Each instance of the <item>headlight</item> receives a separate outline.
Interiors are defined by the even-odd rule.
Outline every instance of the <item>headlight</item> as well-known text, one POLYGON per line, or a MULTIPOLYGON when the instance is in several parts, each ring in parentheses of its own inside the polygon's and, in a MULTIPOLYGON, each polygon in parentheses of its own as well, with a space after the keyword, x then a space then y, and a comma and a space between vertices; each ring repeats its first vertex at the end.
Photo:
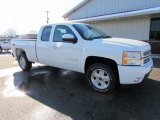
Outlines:
POLYGON ((132 51, 134 52, 131 51, 129 52, 123 52, 122 63, 124 65, 138 65, 136 66, 141 65, 141 52, 136 52, 132 51))

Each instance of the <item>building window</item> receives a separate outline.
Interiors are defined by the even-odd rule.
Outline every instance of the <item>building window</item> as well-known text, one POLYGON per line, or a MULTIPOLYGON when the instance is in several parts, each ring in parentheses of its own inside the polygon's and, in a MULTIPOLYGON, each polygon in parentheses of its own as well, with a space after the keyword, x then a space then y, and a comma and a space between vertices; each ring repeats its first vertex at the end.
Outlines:
POLYGON ((160 18, 153 18, 152 20, 151 18, 151 23, 150 36, 150 40, 153 41, 160 41, 160 18))

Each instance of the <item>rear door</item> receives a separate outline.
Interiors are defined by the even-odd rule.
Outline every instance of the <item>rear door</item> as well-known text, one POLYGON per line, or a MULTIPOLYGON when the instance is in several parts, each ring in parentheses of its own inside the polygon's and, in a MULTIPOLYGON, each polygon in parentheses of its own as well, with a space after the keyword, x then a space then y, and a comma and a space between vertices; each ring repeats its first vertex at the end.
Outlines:
POLYGON ((50 56, 49 58, 50 54, 50 43, 49 43, 51 31, 52 30, 52 26, 45 26, 45 27, 41 29, 40 33, 38 33, 42 36, 39 36, 36 47, 37 53, 37 57, 39 62, 47 65, 50 65, 50 56))
POLYGON ((78 39, 77 43, 65 42, 62 40, 62 36, 65 34, 69 34, 73 35, 77 40, 78 38, 75 33, 73 28, 66 25, 57 25, 55 28, 54 34, 52 39, 51 46, 50 54, 51 58, 51 62, 53 66, 65 69, 76 71, 80 71, 80 66, 81 50, 81 41, 79 40, 78 39))

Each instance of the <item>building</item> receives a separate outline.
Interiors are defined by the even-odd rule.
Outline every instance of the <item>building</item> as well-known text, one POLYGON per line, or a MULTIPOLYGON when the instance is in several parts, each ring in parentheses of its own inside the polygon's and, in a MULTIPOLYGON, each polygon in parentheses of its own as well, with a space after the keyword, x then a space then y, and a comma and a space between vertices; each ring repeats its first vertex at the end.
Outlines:
POLYGON ((141 40, 149 42, 151 45, 153 55, 154 54, 160 54, 160 0, 84 0, 84 1, 72 9, 63 16, 66 19, 70 21, 81 22, 83 22, 96 25, 98 27, 102 30, 107 34, 114 37, 118 37, 125 38, 141 40))

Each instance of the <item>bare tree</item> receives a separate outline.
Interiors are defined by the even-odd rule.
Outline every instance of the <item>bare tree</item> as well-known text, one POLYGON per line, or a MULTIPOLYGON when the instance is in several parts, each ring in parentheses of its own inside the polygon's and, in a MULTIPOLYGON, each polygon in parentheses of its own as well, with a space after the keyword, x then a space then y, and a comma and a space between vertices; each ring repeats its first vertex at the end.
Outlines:
POLYGON ((8 28, 6 32, 4 34, 6 37, 11 38, 12 38, 16 36, 16 30, 12 28, 8 28))
POLYGON ((1 34, 0 36, 0 41, 4 40, 3 39, 3 36, 1 34))

